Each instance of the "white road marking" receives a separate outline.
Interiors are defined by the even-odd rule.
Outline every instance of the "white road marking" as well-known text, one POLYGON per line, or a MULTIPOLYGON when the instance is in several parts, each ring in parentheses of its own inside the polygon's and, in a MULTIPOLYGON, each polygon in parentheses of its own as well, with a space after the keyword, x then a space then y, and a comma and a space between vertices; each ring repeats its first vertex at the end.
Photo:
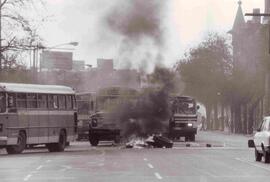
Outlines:
POLYGON ((30 174, 28 175, 22 180, 27 181, 33 176, 30 174))
POLYGON ((147 164, 149 168, 154 168, 152 164, 149 163, 147 164))
POLYGON ((239 161, 253 166, 256 167, 269 171, 270 171, 270 168, 267 168, 253 163, 243 159, 237 158, 234 159, 239 161))
POLYGON ((148 161, 148 159, 146 158, 142 159, 145 161, 148 161))
POLYGON ((40 166, 36 168, 36 170, 40 170, 43 166, 41 164, 40 166))
POLYGON ((47 160, 46 163, 52 162, 51 161, 51 160, 47 160))
POLYGON ((64 168, 59 170, 62 172, 64 172, 64 171, 72 169, 72 167, 71 166, 67 166, 63 165, 64 166, 60 166, 64 168))
POLYGON ((155 172, 155 175, 157 179, 161 180, 162 178, 162 177, 159 173, 155 172))

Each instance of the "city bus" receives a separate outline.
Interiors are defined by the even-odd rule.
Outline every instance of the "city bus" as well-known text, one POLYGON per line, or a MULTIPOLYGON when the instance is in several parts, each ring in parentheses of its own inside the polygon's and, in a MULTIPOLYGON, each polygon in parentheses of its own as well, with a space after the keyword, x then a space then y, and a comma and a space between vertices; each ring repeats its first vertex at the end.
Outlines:
POLYGON ((17 154, 22 152, 29 145, 45 144, 50 152, 57 152, 64 151, 66 144, 75 139, 77 134, 77 114, 75 92, 72 88, 64 86, 54 85, 24 84, 12 83, 0 83, 0 148, 6 148, 7 154, 17 154))

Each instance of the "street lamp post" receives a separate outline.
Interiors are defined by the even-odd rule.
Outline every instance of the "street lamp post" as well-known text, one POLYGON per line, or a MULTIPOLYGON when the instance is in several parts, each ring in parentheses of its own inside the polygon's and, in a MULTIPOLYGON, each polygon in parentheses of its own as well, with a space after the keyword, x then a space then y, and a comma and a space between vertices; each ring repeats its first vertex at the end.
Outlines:
POLYGON ((43 52, 43 50, 60 49, 66 49, 64 48, 60 48, 58 47, 69 45, 73 46, 77 46, 80 44, 77 42, 67 42, 69 43, 65 43, 54 45, 55 46, 46 47, 41 45, 37 45, 35 49, 34 47, 34 55, 33 64, 34 70, 36 70, 38 65, 37 63, 38 59, 38 52, 40 48, 43 52))
MULTIPOLYGON (((37 45, 33 47, 33 76, 36 80, 37 76, 38 68, 38 54, 39 50, 40 50, 44 51, 42 50, 60 49, 65 49, 63 48, 59 48, 59 47, 67 45, 76 46, 78 46, 79 43, 77 42, 67 42, 69 43, 65 43, 59 44, 54 46, 46 47, 42 45, 37 45)), ((40 66, 40 63, 39 64, 40 66)))

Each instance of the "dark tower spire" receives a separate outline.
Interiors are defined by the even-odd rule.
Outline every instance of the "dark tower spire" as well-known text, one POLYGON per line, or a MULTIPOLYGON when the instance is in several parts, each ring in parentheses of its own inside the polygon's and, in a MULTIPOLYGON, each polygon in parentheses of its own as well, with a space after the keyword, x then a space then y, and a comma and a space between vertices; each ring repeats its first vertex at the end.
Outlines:
POLYGON ((232 30, 234 32, 238 31, 245 25, 245 21, 241 5, 242 4, 241 0, 239 0, 238 3, 239 6, 238 7, 237 13, 235 18, 232 30))

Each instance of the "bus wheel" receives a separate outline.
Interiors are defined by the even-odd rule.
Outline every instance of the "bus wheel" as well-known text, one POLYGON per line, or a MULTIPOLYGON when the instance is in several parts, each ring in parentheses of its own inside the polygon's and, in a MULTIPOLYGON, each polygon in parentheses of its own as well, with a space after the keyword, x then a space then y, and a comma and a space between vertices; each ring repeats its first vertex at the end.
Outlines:
POLYGON ((61 152, 64 151, 66 144, 66 140, 67 140, 65 131, 63 130, 61 130, 59 137, 59 141, 60 142, 56 143, 56 150, 57 152, 61 152))
POLYGON ((114 139, 114 142, 117 144, 121 143, 120 142, 120 136, 118 135, 116 135, 114 139))
POLYGON ((23 153, 21 152, 25 149, 26 145, 26 137, 25 133, 21 131, 22 132, 19 132, 18 140, 17 141, 17 145, 7 146, 6 149, 7 153, 10 154, 16 154, 23 153))
POLYGON ((99 142, 98 136, 95 136, 93 135, 89 137, 90 144, 93 146, 97 146, 99 142))
POLYGON ((60 152, 64 151, 66 144, 66 134, 64 130, 61 130, 59 137, 59 139, 58 143, 56 143, 46 144, 47 147, 50 152, 60 152))

